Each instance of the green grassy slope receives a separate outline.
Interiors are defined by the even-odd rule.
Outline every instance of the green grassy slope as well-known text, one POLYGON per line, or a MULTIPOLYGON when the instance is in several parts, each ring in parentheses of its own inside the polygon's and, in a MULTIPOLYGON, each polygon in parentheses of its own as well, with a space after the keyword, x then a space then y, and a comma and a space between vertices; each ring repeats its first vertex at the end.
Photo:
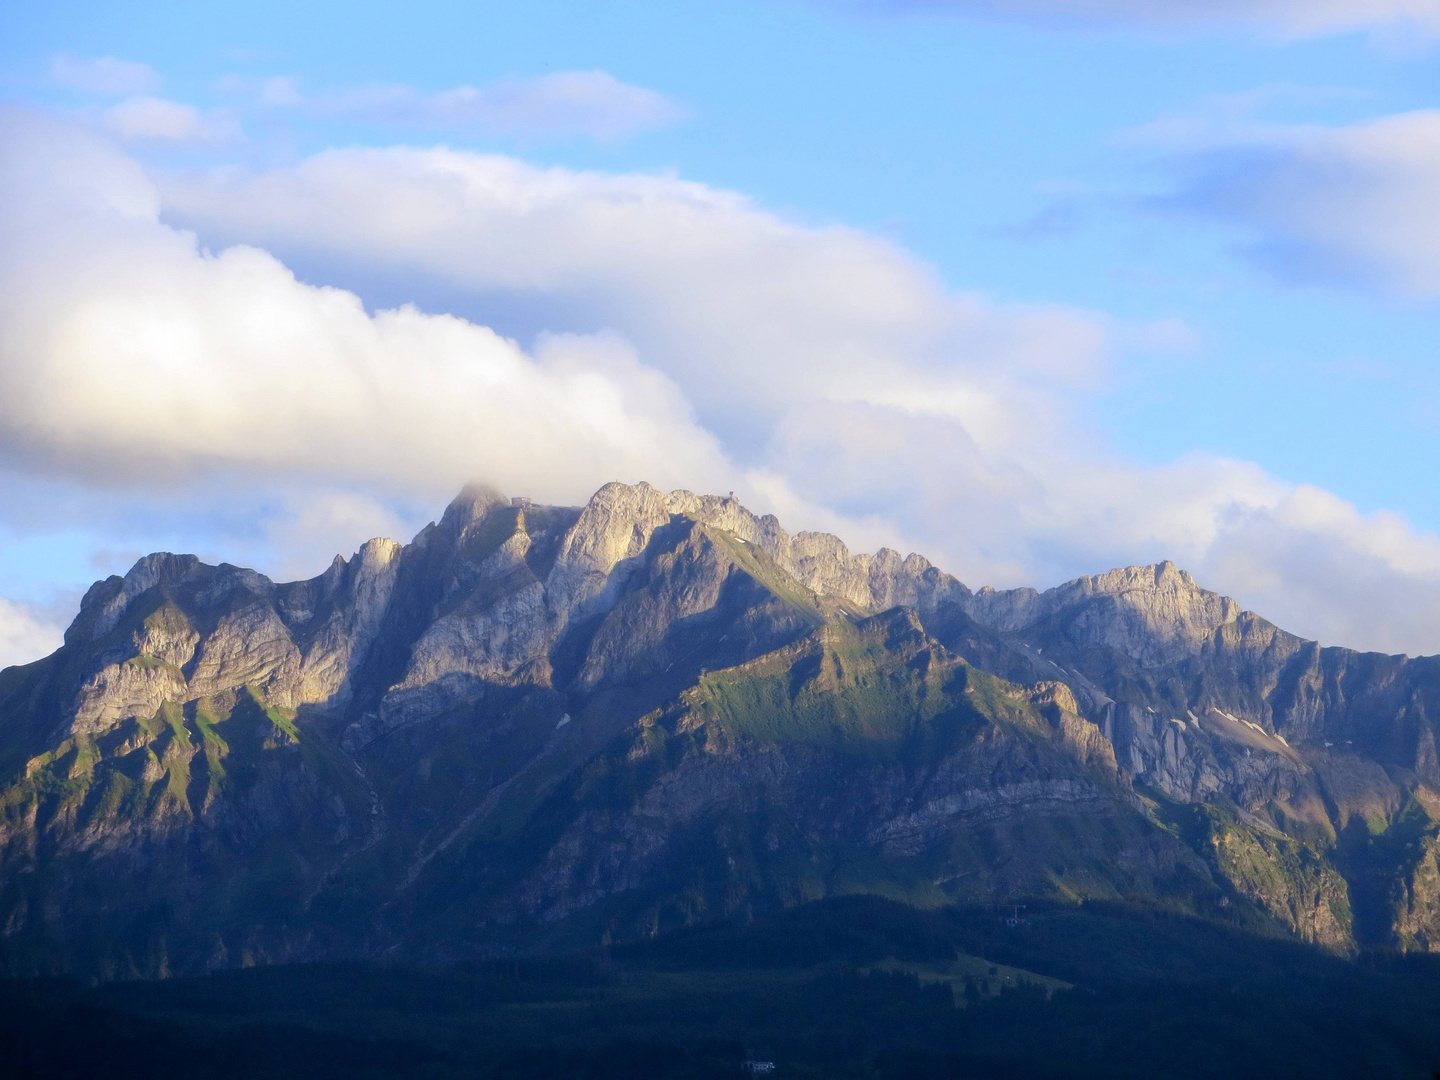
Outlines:
POLYGON ((73 737, 27 763, 21 775, 0 793, 0 822, 9 872, 0 883, 0 907, 10 921, 0 957, 9 972, 82 970, 110 977, 165 974, 173 954, 192 963, 198 953, 220 963, 257 961, 276 956, 276 924, 301 922, 307 898, 356 833, 368 825, 368 797, 350 762, 322 737, 298 730, 291 712, 267 705, 255 689, 180 704, 166 703, 152 716, 124 720, 97 738, 73 737), (46 898, 63 892, 68 902, 58 911, 46 898))
POLYGON ((870 893, 928 908, 986 896, 1047 896, 1057 899, 1155 897, 1167 890, 1182 909, 1219 911, 1229 901, 1204 866, 1174 834, 1144 814, 1092 727, 1064 707, 1052 691, 1035 692, 1001 681, 934 646, 910 614, 899 611, 861 621, 831 620, 801 640, 743 664, 703 674, 696 685, 594 751, 582 752, 578 741, 539 757, 497 793, 460 838, 429 862, 415 884, 407 914, 427 928, 415 947, 427 950, 475 925, 485 928, 480 940, 497 949, 627 938, 714 918, 757 915, 828 896, 870 893), (924 810, 933 797, 979 800, 972 814, 948 810, 921 840, 888 845, 876 830, 888 819, 924 810), (1021 785, 987 810, 984 800, 1009 777, 1021 785))

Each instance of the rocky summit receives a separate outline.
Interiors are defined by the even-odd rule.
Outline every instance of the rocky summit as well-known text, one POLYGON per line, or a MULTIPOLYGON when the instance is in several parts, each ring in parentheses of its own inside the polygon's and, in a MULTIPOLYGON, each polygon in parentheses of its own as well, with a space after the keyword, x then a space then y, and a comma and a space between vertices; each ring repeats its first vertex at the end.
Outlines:
POLYGON ((58 652, 0 674, 0 951, 7 974, 160 975, 299 960, 379 957, 442 961, 644 938, 671 927, 761 917, 827 895, 874 894, 926 909, 964 902, 1127 900, 1311 942, 1344 955, 1369 946, 1440 951, 1440 779, 1434 715, 1440 715, 1440 659, 1364 654, 1291 636, 1167 563, 1085 577, 1048 591, 971 589, 916 555, 854 555, 833 535, 788 532, 730 499, 610 483, 581 508, 541 506, 472 486, 408 545, 374 539, 312 580, 280 585, 251 570, 158 553, 90 589, 58 652))

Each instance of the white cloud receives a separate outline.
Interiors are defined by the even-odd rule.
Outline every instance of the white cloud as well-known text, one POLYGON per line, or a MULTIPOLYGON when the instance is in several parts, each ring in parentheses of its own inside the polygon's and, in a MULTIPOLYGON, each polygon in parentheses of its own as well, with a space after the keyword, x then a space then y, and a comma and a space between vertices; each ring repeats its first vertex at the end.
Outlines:
MULTIPOLYGON (((906 543, 973 584, 1049 583, 1082 572, 1170 557, 1293 630, 1364 647, 1434 651, 1440 643, 1440 541, 1389 515, 1364 516, 1330 494, 1284 483, 1252 464, 1198 456, 1155 469, 1121 461, 1085 426, 1085 395, 1101 381, 1113 328, 1103 317, 1064 309, 1006 306, 947 291, 899 248, 861 232, 793 225, 738 195, 668 177, 543 170, 506 157, 410 150, 329 152, 269 173, 224 172, 166 180, 158 193, 136 163, 46 121, 11 115, 3 127, 9 149, 0 214, 0 442, 10 461, 59 475, 162 488, 240 475, 234 499, 268 483, 312 496, 266 519, 297 546, 297 567, 346 530, 382 528, 393 497, 440 500, 471 475, 544 499, 574 502, 611 477, 739 493, 796 527, 831 527, 857 544, 906 543), (279 259, 305 262, 312 279, 351 273, 420 295, 432 288, 495 310, 528 310, 536 325, 575 331, 540 335, 529 351, 475 323, 405 308, 368 314, 354 294, 299 283, 279 259), (168 215, 229 246, 212 255, 158 218, 162 199, 168 215)), ((1158 328, 1159 343, 1184 337, 1177 326, 1158 328)))
POLYGON ((1274 271, 1300 280, 1337 280, 1377 285, 1423 299, 1440 298, 1440 110, 1421 110, 1339 127, 1307 126, 1196 126, 1147 132, 1149 138, 1164 137, 1177 152, 1175 161, 1187 178, 1170 204, 1225 219, 1247 229, 1255 237, 1249 251, 1274 271))
POLYGON ((258 100, 266 106, 301 108, 318 116, 386 125, 416 126, 433 130, 480 130, 484 132, 544 138, 590 137, 604 142, 623 139, 682 119, 685 111, 657 91, 620 81, 604 70, 558 72, 531 78, 502 80, 479 87, 466 85, 427 94, 407 85, 371 85, 310 97, 303 96, 293 78, 269 79, 259 87, 258 100))
POLYGON ((133 97, 107 110, 104 116, 106 127, 123 138, 143 138, 179 141, 194 141, 201 137, 203 125, 199 109, 193 106, 150 97, 133 97))
POLYGON ((620 331, 646 359, 681 381, 707 421, 731 432, 760 420, 767 424, 792 401, 814 397, 867 400, 882 386, 887 400, 947 411, 978 427, 991 426, 992 397, 1017 369, 1073 386, 1088 384, 1102 367, 1107 326, 1099 317, 1068 309, 994 305, 977 296, 947 294, 928 270, 886 241, 847 228, 800 228, 762 210, 740 195, 664 176, 616 175, 538 168, 506 156, 404 149, 329 151, 290 169, 256 176, 229 171, 167 182, 167 211, 225 243, 242 237, 293 258, 388 273, 401 264, 419 276, 520 306, 542 305, 559 319, 620 331))
POLYGON ((1218 27, 1245 27, 1299 37, 1366 29, 1418 29, 1432 34, 1440 30, 1440 0, 862 0, 856 5, 863 10, 882 12, 939 12, 978 13, 1024 17, 1048 17, 1068 21, 1165 29, 1184 29, 1218 27))
POLYGON ((441 497, 480 471, 504 477, 507 483, 581 499, 607 478, 660 471, 664 482, 724 482, 729 467, 712 437, 692 424, 686 403, 669 379, 638 362, 627 344, 613 335, 559 336, 543 340, 532 355, 483 326, 407 308, 368 314, 351 293, 302 284, 272 256, 254 247, 232 247, 213 255, 157 220, 158 196, 138 166, 85 136, 13 111, 4 116, 5 171, 0 182, 0 439, 12 454, 56 470, 105 480, 165 484, 217 468, 338 480, 372 480, 441 497))
POLYGON ((159 89, 162 80, 155 70, 142 63, 122 60, 111 57, 83 59, 59 54, 52 59, 50 73, 52 81, 84 93, 106 96, 118 96, 153 92, 159 89))
POLYGON ((0 597, 0 669, 14 665, 30 663, 47 655, 60 645, 63 637, 64 625, 33 605, 0 597))
POLYGON ((1174 316, 1132 325, 1122 328, 1119 337, 1130 347, 1138 351, 1158 355, 1189 355, 1199 352, 1203 343, 1201 334, 1182 318, 1174 316))
POLYGON ((259 99, 262 104, 273 106, 291 106, 304 104, 305 100, 299 91, 297 82, 294 78, 281 76, 264 80, 259 89, 259 99))
POLYGON ((191 105, 148 96, 130 97, 105 110, 101 117, 106 128, 119 137, 129 140, 150 140, 187 143, 228 141, 238 136, 238 127, 227 113, 219 112, 205 113, 191 105))

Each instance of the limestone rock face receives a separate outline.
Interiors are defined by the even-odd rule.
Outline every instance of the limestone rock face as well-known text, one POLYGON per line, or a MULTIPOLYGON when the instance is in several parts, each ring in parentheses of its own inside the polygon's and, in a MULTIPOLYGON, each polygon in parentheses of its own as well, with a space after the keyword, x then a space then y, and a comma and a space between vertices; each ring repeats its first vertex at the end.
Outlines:
POLYGON ((302 656, 297 700, 309 703, 326 703, 339 708, 352 696, 351 674, 361 663, 378 630, 393 593, 402 545, 392 540, 378 538, 367 541, 348 563, 337 556, 316 590, 292 590, 282 596, 282 618, 289 626, 313 622, 318 607, 331 606, 334 614, 317 623, 302 656))
POLYGON ((276 583, 252 571, 162 552, 91 588, 56 655, 0 674, 0 927, 0 965, 13 972, 80 970, 84 951, 54 944, 103 941, 92 974, 146 974, 246 962, 391 953, 440 958, 529 946, 523 926, 575 942, 758 912, 835 892, 878 891, 928 904, 1036 896, 1155 899, 1202 916, 1250 919, 1339 952, 1367 945, 1440 948, 1440 778, 1434 718, 1440 714, 1440 659, 1368 655, 1300 640, 1201 586, 1171 563, 1120 569, 1046 590, 972 591, 916 554, 854 554, 835 536, 787 531, 729 498, 612 483, 581 507, 540 506, 472 485, 407 545, 377 538, 307 582, 276 583))
POLYGON ((1043 593, 1022 589, 999 592, 985 588, 964 603, 975 620, 1001 631, 1014 632, 1039 627, 1058 617, 1064 622, 1066 636, 1077 645, 1099 646, 1115 650, 1144 666, 1172 663, 1198 655, 1221 627, 1235 622, 1243 612, 1235 601, 1200 588, 1189 574, 1168 561, 1151 567, 1130 567, 1076 580, 1043 593))
POLYGON ((279 586, 259 574, 231 566, 207 567, 192 556, 153 555, 140 560, 127 576, 98 583, 85 595, 79 616, 67 634, 67 647, 87 672, 72 704, 59 712, 57 735, 96 736, 125 718, 153 715, 163 702, 183 703, 249 686, 257 687, 269 702, 282 707, 335 704, 349 696, 351 676, 376 633, 394 587, 399 544, 372 539, 349 562, 339 559, 318 579, 279 586))
POLYGON ((602 488, 583 512, 568 560, 578 576, 597 571, 605 573, 643 548, 654 528, 678 514, 711 525, 762 549, 788 574, 813 593, 846 602, 862 612, 871 613, 902 605, 929 610, 941 601, 969 595, 969 590, 915 553, 903 558, 887 548, 873 554, 852 554, 837 536, 803 531, 792 538, 773 515, 755 516, 732 498, 696 495, 684 490, 664 494, 643 483, 633 487, 615 483, 602 488))

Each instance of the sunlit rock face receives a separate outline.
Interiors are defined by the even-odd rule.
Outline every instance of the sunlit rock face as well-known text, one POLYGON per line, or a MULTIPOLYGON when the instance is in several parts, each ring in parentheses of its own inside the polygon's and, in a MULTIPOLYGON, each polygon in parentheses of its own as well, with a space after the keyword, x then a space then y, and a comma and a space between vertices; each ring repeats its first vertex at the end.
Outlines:
POLYGON ((276 583, 252 571, 162 552, 91 588, 58 653, 0 674, 0 957, 9 972, 74 971, 113 977, 305 958, 395 954, 437 959, 617 938, 719 917, 740 918, 837 892, 877 892, 927 905, 1033 897, 1153 900, 1347 951, 1369 944, 1428 950, 1440 944, 1440 772, 1434 747, 1438 662, 1320 648, 1205 590, 1172 564, 1114 570, 1048 590, 972 591, 916 554, 853 554, 833 535, 788 532, 729 498, 609 483, 583 507, 546 507, 471 486, 408 545, 374 539, 309 582, 276 583))

